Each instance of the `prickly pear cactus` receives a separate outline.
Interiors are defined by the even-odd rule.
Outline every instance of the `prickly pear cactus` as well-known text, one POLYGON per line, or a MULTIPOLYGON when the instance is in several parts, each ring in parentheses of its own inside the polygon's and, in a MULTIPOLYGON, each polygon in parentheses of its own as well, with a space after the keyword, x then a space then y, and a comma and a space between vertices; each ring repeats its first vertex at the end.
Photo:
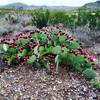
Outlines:
MULTIPOLYGON (((25 64, 34 64, 38 63, 39 66, 44 67, 51 73, 58 72, 59 67, 61 68, 66 67, 73 66, 71 67, 80 72, 83 72, 85 77, 87 77, 89 72, 93 73, 92 68, 92 64, 94 64, 94 57, 89 55, 89 53, 82 48, 78 41, 72 37, 69 33, 58 29, 58 34, 55 32, 54 32, 52 27, 47 28, 49 29, 44 30, 40 29, 36 29, 28 33, 27 32, 23 32, 18 35, 16 35, 16 37, 12 39, 13 38, 5 38, 1 40, 1 42, 2 48, 4 52, 3 61, 4 59, 5 64, 9 65, 18 64, 24 65, 25 64), (52 33, 53 32, 55 33, 52 33)), ((93 78, 97 75, 92 76, 92 74, 89 74, 89 77, 93 78)))

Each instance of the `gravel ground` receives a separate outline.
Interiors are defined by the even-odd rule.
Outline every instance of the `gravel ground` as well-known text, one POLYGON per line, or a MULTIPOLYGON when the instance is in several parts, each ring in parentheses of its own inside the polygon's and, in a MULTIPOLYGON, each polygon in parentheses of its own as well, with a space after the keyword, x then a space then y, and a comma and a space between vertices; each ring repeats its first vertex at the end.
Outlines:
POLYGON ((20 66, 16 68, 11 68, 7 69, 2 73, 0 73, 0 100, 100 100, 100 90, 96 90, 90 86, 89 81, 84 78, 83 76, 76 72, 65 70, 63 70, 63 73, 58 74, 60 75, 51 75, 47 74, 45 70, 43 69, 39 69, 41 70, 34 71, 29 68, 29 66, 20 66))

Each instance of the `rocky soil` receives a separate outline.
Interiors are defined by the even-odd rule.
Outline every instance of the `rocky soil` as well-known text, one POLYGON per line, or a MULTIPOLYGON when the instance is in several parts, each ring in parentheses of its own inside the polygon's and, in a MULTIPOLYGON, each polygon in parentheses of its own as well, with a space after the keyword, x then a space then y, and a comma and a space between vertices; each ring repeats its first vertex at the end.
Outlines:
POLYGON ((74 72, 71 70, 69 71, 64 69, 63 72, 62 74, 62 72, 58 75, 51 75, 47 74, 45 70, 43 69, 42 69, 35 71, 31 71, 33 70, 28 67, 30 66, 18 66, 20 67, 7 69, 2 73, 0 75, 0 100, 100 100, 100 90, 97 90, 91 87, 89 81, 85 79, 82 75, 76 72, 74 72))

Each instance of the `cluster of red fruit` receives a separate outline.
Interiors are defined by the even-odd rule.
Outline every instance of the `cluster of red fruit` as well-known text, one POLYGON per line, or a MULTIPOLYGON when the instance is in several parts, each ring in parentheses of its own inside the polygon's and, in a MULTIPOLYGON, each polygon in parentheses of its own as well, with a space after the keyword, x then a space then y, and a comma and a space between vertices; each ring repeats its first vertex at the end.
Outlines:
POLYGON ((8 43, 9 45, 8 41, 9 42, 12 40, 10 38, 1 38, 0 41, 0 43, 8 43))
POLYGON ((55 66, 54 63, 49 63, 50 68, 50 72, 53 73, 54 71, 55 66))
POLYGON ((67 32, 64 32, 60 31, 60 35, 62 36, 66 36, 67 39, 72 41, 73 40, 75 39, 71 36, 72 35, 67 32))
POLYGON ((92 61, 90 62, 94 63, 94 57, 89 55, 89 53, 85 50, 82 48, 80 48, 81 55, 82 53, 86 59, 92 61))
POLYGON ((50 60, 51 59, 55 58, 55 56, 50 54, 44 57, 45 62, 46 61, 50 60))
POLYGON ((85 63, 86 62, 87 64, 89 60, 90 61, 94 64, 94 57, 89 55, 89 53, 82 48, 79 48, 79 50, 71 50, 68 52, 75 54, 76 56, 79 55, 84 55, 84 56, 86 59, 85 63))
POLYGON ((76 50, 71 50, 68 52, 75 54, 76 55, 80 55, 82 53, 80 51, 76 50))
POLYGON ((29 58, 29 56, 25 56, 22 62, 21 61, 21 65, 27 64, 26 63, 29 58))

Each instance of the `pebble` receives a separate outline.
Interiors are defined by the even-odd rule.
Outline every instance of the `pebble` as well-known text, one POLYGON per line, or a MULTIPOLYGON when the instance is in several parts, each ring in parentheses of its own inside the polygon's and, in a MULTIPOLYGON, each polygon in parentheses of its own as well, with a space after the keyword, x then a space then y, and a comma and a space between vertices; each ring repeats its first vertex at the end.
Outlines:
POLYGON ((56 90, 56 86, 54 86, 53 88, 54 92, 56 90))
POLYGON ((85 86, 83 86, 83 91, 86 92, 87 91, 87 87, 85 86))
POLYGON ((60 84, 63 82, 60 80, 58 80, 57 83, 60 84))
POLYGON ((96 92, 95 94, 92 90, 92 93, 91 91, 89 95, 93 97, 94 98, 96 98, 96 92))

